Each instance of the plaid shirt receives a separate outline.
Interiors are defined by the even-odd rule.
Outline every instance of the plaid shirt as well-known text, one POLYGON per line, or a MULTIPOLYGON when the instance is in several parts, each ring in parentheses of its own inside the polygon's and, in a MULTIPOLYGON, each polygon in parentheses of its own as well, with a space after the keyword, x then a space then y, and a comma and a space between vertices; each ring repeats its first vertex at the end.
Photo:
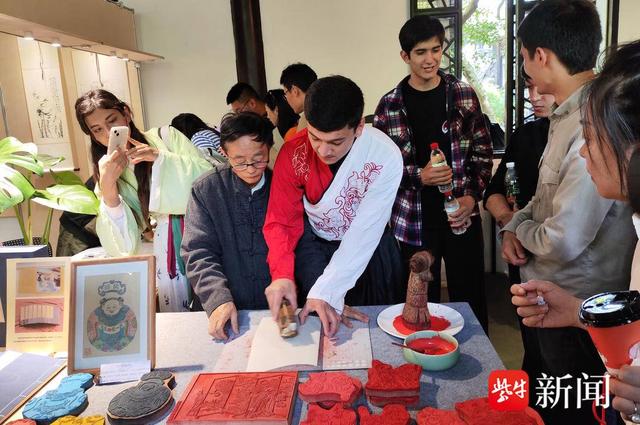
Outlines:
MULTIPOLYGON (((467 84, 458 80, 454 76, 438 71, 446 84, 446 98, 451 100, 450 122, 452 163, 450 165, 453 172, 453 194, 457 197, 469 195, 479 202, 491 176, 492 166, 492 144, 490 134, 483 117, 480 104, 473 88, 467 84)), ((402 152, 404 165, 403 176, 392 211, 391 222, 395 235, 400 241, 417 246, 423 245, 422 225, 423 221, 421 198, 422 183, 420 178, 421 170, 416 164, 415 155, 415 147, 402 95, 402 86, 407 77, 398 86, 382 97, 376 109, 373 126, 386 133, 395 142, 402 152)), ((476 203, 474 214, 479 211, 476 203)))

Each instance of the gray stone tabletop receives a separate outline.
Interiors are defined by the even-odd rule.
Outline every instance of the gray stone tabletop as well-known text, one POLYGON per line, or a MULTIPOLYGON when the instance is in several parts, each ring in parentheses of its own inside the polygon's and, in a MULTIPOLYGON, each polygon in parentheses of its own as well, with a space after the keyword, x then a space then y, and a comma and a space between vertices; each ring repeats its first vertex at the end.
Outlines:
MULTIPOLYGON (((460 344, 461 355, 458 363, 451 369, 439 372, 423 372, 421 380, 421 397, 419 407, 409 411, 413 418, 420 408, 428 406, 449 409, 457 402, 471 398, 487 396, 488 375, 493 370, 505 368, 503 364, 467 303, 448 303, 447 305, 462 313, 465 323, 464 327, 456 336, 460 344)), ((176 374, 175 400, 179 400, 183 392, 195 374, 213 371, 225 344, 213 340, 207 333, 207 319, 204 312, 186 313, 159 313, 156 317, 156 368, 170 370, 176 374)), ((360 307, 370 318, 370 330, 373 358, 396 366, 405 363, 400 348, 392 345, 391 341, 400 342, 401 340, 388 335, 377 326, 376 317, 385 307, 381 306, 360 307)), ((94 386, 88 390, 89 406, 82 416, 105 414, 108 403, 117 393, 135 384, 130 382, 125 384, 94 386)), ((239 325, 257 326, 261 318, 268 315, 268 311, 241 311, 239 315, 239 325)), ((296 398, 292 423, 296 424, 306 417, 307 404, 296 398)), ((366 382, 367 370, 350 370, 346 372, 366 382)), ((299 378, 302 382, 307 379, 307 372, 300 372, 299 378)), ((361 396, 356 405, 366 404, 365 397, 361 396)), ((382 409, 369 407, 373 411, 378 412, 382 409)), ((168 414, 160 422, 166 422, 168 414)))

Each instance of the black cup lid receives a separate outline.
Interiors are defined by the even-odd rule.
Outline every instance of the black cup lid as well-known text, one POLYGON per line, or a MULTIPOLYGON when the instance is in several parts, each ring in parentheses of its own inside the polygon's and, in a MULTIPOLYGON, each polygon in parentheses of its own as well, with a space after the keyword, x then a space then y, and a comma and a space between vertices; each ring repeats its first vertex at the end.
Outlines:
POLYGON ((631 323, 640 319, 640 293, 634 290, 632 291, 621 291, 607 292, 595 295, 589 298, 582 303, 580 311, 580 318, 582 322, 588 326, 601 327, 612 327, 631 323))

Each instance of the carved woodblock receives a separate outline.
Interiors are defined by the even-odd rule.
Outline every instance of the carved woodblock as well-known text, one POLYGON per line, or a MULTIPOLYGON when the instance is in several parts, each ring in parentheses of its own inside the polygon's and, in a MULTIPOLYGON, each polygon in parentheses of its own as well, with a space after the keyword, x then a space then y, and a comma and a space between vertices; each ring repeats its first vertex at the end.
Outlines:
POLYGON ((299 425, 356 425, 356 414, 354 410, 347 408, 345 408, 338 404, 327 410, 317 405, 309 405, 309 407, 306 420, 302 421, 299 425))
POLYGON ((358 413, 360 421, 360 425, 409 425, 411 422, 411 418, 404 405, 394 404, 389 404, 384 407, 382 413, 379 415, 372 415, 366 406, 358 406, 358 413))
POLYGON ((105 420, 104 416, 100 415, 95 415, 91 416, 85 417, 70 416, 66 416, 56 420, 50 425, 105 425, 105 420))
POLYGON ((373 360, 372 367, 368 371, 368 380, 365 386, 365 390, 368 400, 373 404, 379 406, 383 406, 387 404, 395 404, 414 405, 419 402, 420 390, 420 379, 422 372, 422 368, 414 364, 405 364, 395 368, 378 360, 373 360))
POLYGON ((321 372, 319 373, 310 373, 307 381, 301 384, 298 389, 299 397, 304 401, 311 403, 316 403, 325 408, 329 408, 338 402, 345 407, 350 407, 360 395, 362 390, 362 385, 359 380, 343 372, 321 372))
POLYGON ((465 424, 472 425, 488 424, 497 425, 536 425, 536 420, 528 415, 523 411, 498 411, 490 408, 487 398, 477 398, 455 404, 455 409, 458 414, 465 424))
POLYGON ((108 405, 107 413, 110 423, 115 424, 144 424, 153 421, 153 419, 161 417, 171 405, 173 399, 173 395, 169 386, 174 380, 174 376, 170 372, 162 371, 154 371, 142 376, 140 381, 135 387, 127 388, 115 396, 108 405))
POLYGON ((77 415, 84 411, 87 406, 87 397, 82 388, 77 388, 69 391, 61 392, 56 390, 48 391, 42 396, 34 398, 27 403, 23 410, 23 417, 27 419, 32 419, 39 423, 49 423, 58 418, 69 415, 77 415))
POLYGON ((275 372, 271 373, 206 373, 195 376, 179 401, 168 420, 168 424, 241 423, 253 422, 257 424, 289 424, 295 399, 295 393, 297 382, 297 372, 275 372))
POLYGON ((461 420, 456 411, 450 410, 444 410, 428 407, 418 411, 416 419, 418 425, 465 425, 465 423, 461 420))

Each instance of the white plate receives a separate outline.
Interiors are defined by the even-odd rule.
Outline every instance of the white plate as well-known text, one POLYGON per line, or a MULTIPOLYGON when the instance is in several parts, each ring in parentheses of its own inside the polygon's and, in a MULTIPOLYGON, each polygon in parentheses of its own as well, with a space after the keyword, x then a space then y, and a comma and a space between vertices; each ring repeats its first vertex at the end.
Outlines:
MULTIPOLYGON (((428 308, 431 315, 445 318, 450 322, 450 326, 441 332, 451 335, 457 334, 464 327, 464 320, 461 314, 455 310, 445 305, 434 303, 428 303, 428 308)), ((393 325, 393 321, 397 316, 402 314, 404 303, 392 305, 381 312, 377 318, 377 323, 380 328, 387 333, 395 337, 404 339, 407 336, 397 331, 393 325)))

